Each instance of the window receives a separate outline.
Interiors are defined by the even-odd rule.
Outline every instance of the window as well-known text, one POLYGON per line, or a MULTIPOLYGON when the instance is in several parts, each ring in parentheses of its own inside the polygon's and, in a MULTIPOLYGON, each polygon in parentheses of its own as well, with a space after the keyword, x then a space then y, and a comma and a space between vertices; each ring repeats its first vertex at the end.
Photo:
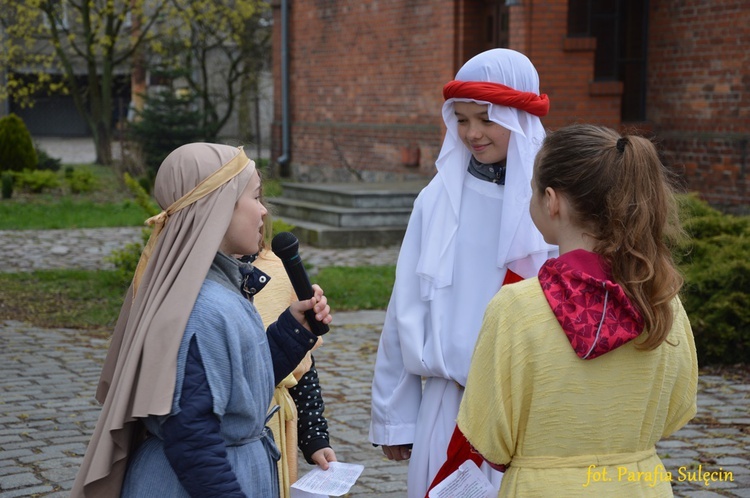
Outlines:
POLYGON ((575 37, 583 36, 596 38, 597 44, 595 56, 595 79, 599 81, 622 81, 624 88, 622 99, 621 117, 623 121, 645 121, 646 84, 647 25, 648 21, 648 0, 568 0, 568 36, 575 37))

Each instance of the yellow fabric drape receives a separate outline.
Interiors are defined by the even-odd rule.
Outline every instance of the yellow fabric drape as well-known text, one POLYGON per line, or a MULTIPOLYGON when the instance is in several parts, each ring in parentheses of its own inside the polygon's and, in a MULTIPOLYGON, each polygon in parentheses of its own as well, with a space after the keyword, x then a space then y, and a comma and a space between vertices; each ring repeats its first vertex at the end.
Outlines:
MULTIPOLYGON (((288 389, 297 385, 298 380, 311 368, 312 360, 309 352, 299 365, 276 388, 271 406, 280 405, 279 409, 267 424, 272 431, 282 455, 277 465, 280 489, 280 498, 290 498, 290 485, 296 482, 298 476, 297 467, 297 409, 288 389)), ((264 250, 252 264, 272 277, 265 288, 254 297, 254 303, 260 314, 266 328, 297 298, 295 294, 281 260, 270 251, 264 250)))
MULTIPOLYGON (((269 420, 268 425, 281 452, 281 458, 277 464, 281 498, 288 498, 291 484, 296 481, 297 431, 297 412, 295 404, 288 390, 283 384, 292 378, 291 374, 275 389, 272 404, 280 407, 279 411, 269 420), (295 459, 294 466, 289 465, 290 457, 295 459)), ((292 385, 296 385, 296 381, 292 385)))
POLYGON ((665 477, 664 466, 654 449, 657 442, 685 425, 695 414, 698 371, 696 351, 688 317, 678 298, 673 299, 674 323, 667 342, 652 351, 636 350, 634 340, 594 360, 582 360, 576 355, 546 299, 538 278, 532 278, 502 288, 488 306, 473 356, 465 393, 456 422, 472 446, 487 460, 496 464, 511 464, 503 477, 499 496, 554 496, 558 498, 590 496, 614 498, 671 496, 671 485, 665 477))
POLYGON ((655 446, 649 449, 628 453, 605 454, 579 455, 567 457, 531 456, 513 455, 512 464, 513 468, 545 469, 586 468, 593 464, 597 466, 622 465, 640 462, 656 455, 655 446))

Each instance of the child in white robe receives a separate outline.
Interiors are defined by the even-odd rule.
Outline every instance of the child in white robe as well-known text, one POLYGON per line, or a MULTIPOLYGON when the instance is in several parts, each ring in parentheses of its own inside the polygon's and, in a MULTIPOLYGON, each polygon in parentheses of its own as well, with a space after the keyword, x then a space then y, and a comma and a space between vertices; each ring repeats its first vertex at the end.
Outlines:
MULTIPOLYGON (((538 74, 527 57, 509 49, 493 49, 470 59, 444 88, 445 101, 442 113, 448 131, 436 164, 437 174, 416 200, 398 260, 395 282, 378 350, 373 383, 370 441, 382 447, 387 458, 398 460, 409 459, 408 498, 424 498, 440 468, 449 460, 448 449, 468 374, 470 361, 485 307, 503 284, 535 275, 544 261, 556 255, 555 247, 546 244, 529 217, 530 182, 534 157, 545 135, 539 116, 547 114, 549 102, 545 94, 540 96, 538 74)), ((501 474, 484 466, 485 475, 499 488, 501 474)))

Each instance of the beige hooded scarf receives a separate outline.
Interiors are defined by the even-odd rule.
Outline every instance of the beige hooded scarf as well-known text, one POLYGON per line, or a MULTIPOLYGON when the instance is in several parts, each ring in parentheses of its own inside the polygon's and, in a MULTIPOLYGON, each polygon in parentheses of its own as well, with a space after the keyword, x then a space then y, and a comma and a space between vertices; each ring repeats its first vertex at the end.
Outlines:
POLYGON ((147 222, 155 225, 121 309, 95 398, 104 405, 71 493, 71 497, 119 497, 129 454, 141 436, 137 419, 152 415, 164 415, 170 413, 176 378, 177 354, 188 319, 202 284, 227 230, 237 201, 255 171, 255 163, 248 159, 241 148, 207 143, 195 143, 179 147, 164 160, 156 177, 154 196, 164 211, 147 222))

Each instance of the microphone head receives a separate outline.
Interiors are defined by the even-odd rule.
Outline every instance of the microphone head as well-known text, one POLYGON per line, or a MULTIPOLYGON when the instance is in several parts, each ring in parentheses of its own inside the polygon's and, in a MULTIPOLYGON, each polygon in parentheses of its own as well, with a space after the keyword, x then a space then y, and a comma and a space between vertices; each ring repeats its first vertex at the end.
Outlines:
POLYGON ((291 259, 298 254, 299 242, 296 236, 289 232, 281 232, 274 236, 271 242, 271 246, 273 253, 283 261, 291 259))

